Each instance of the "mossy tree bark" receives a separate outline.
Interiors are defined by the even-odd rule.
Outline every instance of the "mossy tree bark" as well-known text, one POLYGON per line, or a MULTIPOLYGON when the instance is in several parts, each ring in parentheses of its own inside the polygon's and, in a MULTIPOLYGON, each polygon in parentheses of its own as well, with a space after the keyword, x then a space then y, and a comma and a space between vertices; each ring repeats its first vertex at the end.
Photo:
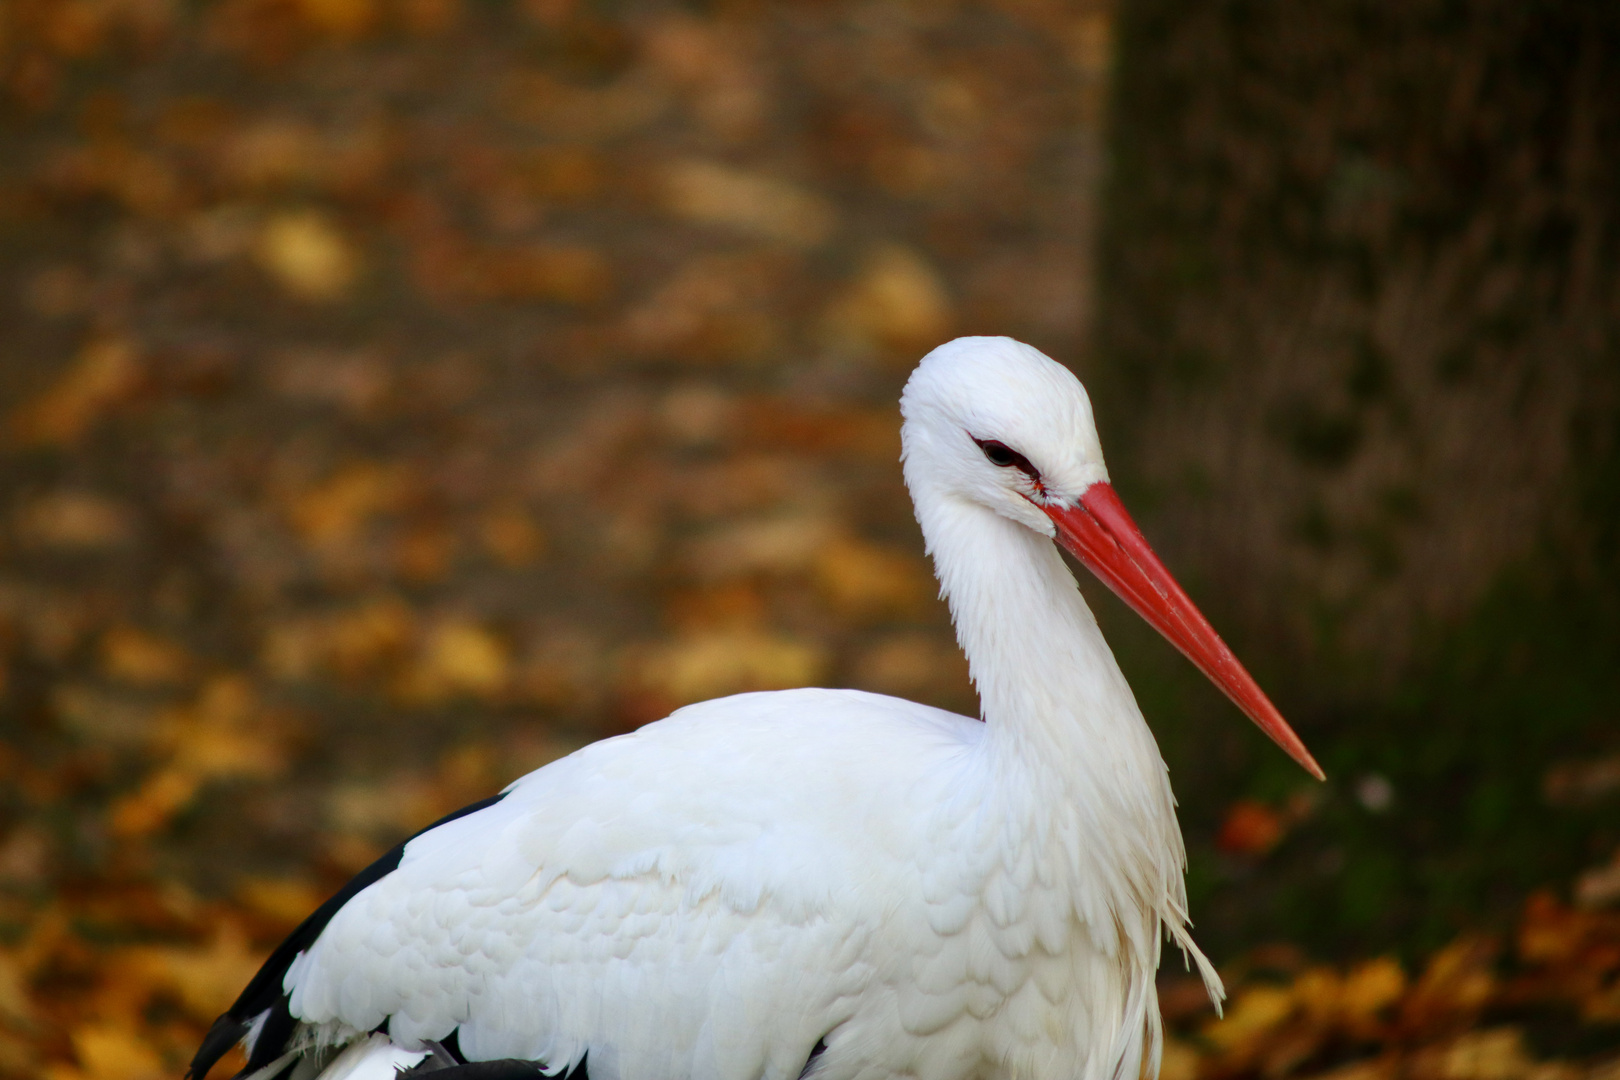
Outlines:
MULTIPOLYGON (((1244 0, 1129 0, 1122 8, 1093 383, 1115 419, 1110 455, 1157 541, 1192 580, 1324 754, 1346 810, 1317 845, 1345 849, 1316 876, 1355 893, 1358 850, 1389 863, 1356 911, 1313 915, 1328 930, 1438 925, 1486 902, 1502 882, 1562 871, 1614 837, 1614 816, 1548 820, 1535 779, 1554 756, 1616 747, 1620 496, 1620 7, 1576 2, 1279 3, 1244 0), (1368 769, 1396 776, 1410 835, 1354 838, 1354 775, 1368 769), (1443 898, 1419 878, 1472 866, 1443 898), (1504 837, 1562 836, 1520 856, 1504 837)), ((1250 768, 1250 752, 1177 727, 1165 739, 1195 801, 1210 773, 1250 768)), ((1302 863, 1289 871, 1300 890, 1321 888, 1302 863)), ((1285 784, 1268 764, 1254 784, 1285 784)))

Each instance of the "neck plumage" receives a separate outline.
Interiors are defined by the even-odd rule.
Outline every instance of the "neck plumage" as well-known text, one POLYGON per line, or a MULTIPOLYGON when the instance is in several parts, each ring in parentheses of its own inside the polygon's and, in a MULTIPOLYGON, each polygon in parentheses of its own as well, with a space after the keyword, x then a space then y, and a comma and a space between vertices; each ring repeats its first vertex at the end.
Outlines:
POLYGON ((977 689, 988 730, 984 744, 990 800, 1003 812, 1023 820, 1052 858, 1071 870, 1076 913, 1094 933, 1121 931, 1123 950, 1156 967, 1161 925, 1198 963, 1214 995, 1220 982, 1188 937, 1184 880, 1185 856, 1165 767, 1118 664, 1052 541, 982 506, 937 490, 913 490, 919 520, 977 689))
POLYGON ((918 498, 918 516, 980 698, 982 715, 990 728, 988 746, 999 767, 1021 773, 1022 783, 1059 786, 1043 794, 1098 804, 1099 814, 1111 811, 1161 824, 1167 816, 1173 829, 1173 804, 1158 750, 1115 659, 1052 541, 979 505, 947 495, 918 498))

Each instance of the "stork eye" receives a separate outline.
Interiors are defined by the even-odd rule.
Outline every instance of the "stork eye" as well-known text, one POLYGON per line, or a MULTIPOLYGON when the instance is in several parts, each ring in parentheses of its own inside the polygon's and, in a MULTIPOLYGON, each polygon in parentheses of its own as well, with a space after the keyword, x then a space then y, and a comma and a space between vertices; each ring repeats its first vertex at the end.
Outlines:
POLYGON ((999 467, 1016 467, 1032 479, 1039 479, 1039 473, 1025 457, 999 441, 993 440, 981 440, 973 439, 991 463, 999 467))
POLYGON ((1003 444, 993 441, 983 444, 982 448, 987 458, 994 464, 1001 467, 1008 467, 1014 465, 1018 458, 1016 454, 1003 444))

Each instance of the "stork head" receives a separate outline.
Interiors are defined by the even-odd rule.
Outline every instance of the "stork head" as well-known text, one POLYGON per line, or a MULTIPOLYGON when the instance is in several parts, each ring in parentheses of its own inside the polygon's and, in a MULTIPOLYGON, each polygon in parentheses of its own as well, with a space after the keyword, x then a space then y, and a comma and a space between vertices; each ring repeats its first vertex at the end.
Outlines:
POLYGON ((1271 739, 1319 780, 1324 774, 1308 750, 1152 551, 1110 484, 1087 393, 1073 373, 1032 347, 1004 337, 968 337, 951 341, 925 356, 909 380, 901 399, 903 456, 907 481, 914 491, 929 488, 943 496, 975 503, 1055 540, 1176 646, 1271 739))

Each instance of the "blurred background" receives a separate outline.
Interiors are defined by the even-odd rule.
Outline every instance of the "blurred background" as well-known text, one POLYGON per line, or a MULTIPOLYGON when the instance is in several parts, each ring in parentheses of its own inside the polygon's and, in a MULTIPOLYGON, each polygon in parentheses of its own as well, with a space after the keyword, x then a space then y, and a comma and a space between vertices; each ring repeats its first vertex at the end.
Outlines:
POLYGON ((1084 582, 1161 743, 1181 802, 1197 936, 1242 990, 1223 1025, 1173 978, 1161 990, 1175 1031, 1166 1080, 1343 1073, 1342 1080, 1572 1080, 1620 1074, 1620 250, 1620 8, 1572 1, 1072 0, 4 0, 0 29, 0 1075, 131 1080, 174 1074, 268 948, 340 882, 410 831, 571 749, 716 694, 810 684, 861 686, 972 713, 976 706, 899 480, 896 395, 919 356, 957 333, 1013 334, 1069 364, 1091 388, 1116 484, 1159 550, 1321 759, 1331 780, 1312 784, 1114 598, 1084 582))

